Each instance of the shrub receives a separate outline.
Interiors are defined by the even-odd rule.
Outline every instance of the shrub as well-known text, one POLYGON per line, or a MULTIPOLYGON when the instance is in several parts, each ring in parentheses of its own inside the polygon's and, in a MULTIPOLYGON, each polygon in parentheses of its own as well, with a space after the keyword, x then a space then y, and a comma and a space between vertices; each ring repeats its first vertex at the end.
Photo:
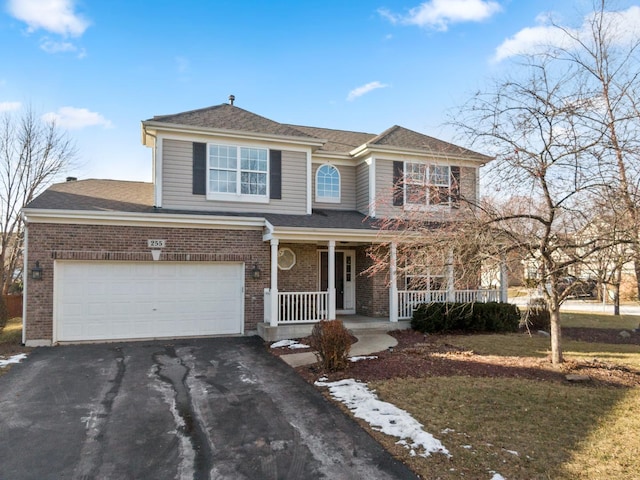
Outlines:
POLYGON ((548 331, 550 328, 550 313, 546 301, 540 297, 530 299, 525 309, 522 313, 519 325, 519 329, 534 330, 543 330, 548 331))
POLYGON ((424 333, 441 333, 454 331, 475 332, 505 332, 517 330, 520 317, 517 307, 513 304, 492 302, 490 303, 434 303, 420 305, 414 312, 411 322, 412 328, 424 333))
POLYGON ((517 306, 509 303, 487 302, 489 303, 476 303, 473 307, 474 326, 478 327, 478 331, 495 332, 514 332, 518 330, 520 319, 520 314, 517 306))
POLYGON ((348 364, 348 356, 351 344, 351 336, 349 330, 344 327, 343 323, 339 320, 332 320, 328 321, 321 321, 313 326, 310 342, 310 347, 314 349, 319 362, 321 363, 325 371, 331 372, 347 368, 348 364))

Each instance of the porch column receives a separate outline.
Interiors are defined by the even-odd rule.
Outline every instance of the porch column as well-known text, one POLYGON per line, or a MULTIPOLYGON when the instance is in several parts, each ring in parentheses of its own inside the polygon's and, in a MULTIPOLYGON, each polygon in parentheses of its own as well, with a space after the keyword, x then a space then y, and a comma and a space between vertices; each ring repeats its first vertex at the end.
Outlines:
POLYGON ((328 285, 327 289, 328 295, 328 319, 333 321, 336 317, 336 300, 335 277, 335 241, 330 239, 328 246, 328 285))
POLYGON ((447 261, 447 300, 452 303, 455 302, 455 289, 454 272, 454 268, 453 249, 449 249, 447 261))
POLYGON ((271 247, 271 252, 270 293, 270 326, 278 326, 279 301, 278 296, 278 253, 279 239, 271 239, 270 243, 271 247))
POLYGON ((389 314, 390 322, 398 322, 398 299, 397 276, 397 244, 393 241, 390 245, 390 254, 389 277, 390 281, 389 292, 389 314))
POLYGON ((504 303, 508 302, 508 280, 507 265, 506 256, 502 255, 500 262, 500 302, 504 303))

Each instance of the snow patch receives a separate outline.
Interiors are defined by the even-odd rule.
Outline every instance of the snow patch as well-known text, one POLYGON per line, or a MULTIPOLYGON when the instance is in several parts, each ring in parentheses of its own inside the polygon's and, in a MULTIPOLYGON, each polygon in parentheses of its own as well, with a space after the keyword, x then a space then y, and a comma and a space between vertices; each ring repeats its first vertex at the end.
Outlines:
POLYGON ((354 357, 349 357, 349 360, 352 362, 356 362, 364 360, 378 359, 378 356, 352 356, 354 357))
POLYGON ((12 356, 7 359, 4 359, 0 358, 0 368, 5 368, 7 365, 12 364, 16 364, 27 358, 27 354, 21 353, 22 354, 17 354, 12 356))
POLYGON ((488 472, 493 474, 491 480, 506 480, 503 476, 498 473, 497 473, 493 471, 488 472))
POLYGON ((408 413, 392 404, 379 400, 375 394, 369 390, 365 384, 352 379, 346 379, 334 382, 316 381, 315 385, 327 387, 333 398, 340 401, 348 407, 356 417, 365 420, 375 430, 399 438, 398 444, 402 445, 409 449, 412 456, 418 450, 418 455, 427 458, 432 452, 438 452, 450 456, 448 451, 441 442, 423 430, 423 426, 408 413))
POLYGON ((276 342, 271 345, 270 348, 278 348, 287 347, 290 349, 305 349, 310 348, 309 346, 298 342, 294 340, 283 340, 276 342))

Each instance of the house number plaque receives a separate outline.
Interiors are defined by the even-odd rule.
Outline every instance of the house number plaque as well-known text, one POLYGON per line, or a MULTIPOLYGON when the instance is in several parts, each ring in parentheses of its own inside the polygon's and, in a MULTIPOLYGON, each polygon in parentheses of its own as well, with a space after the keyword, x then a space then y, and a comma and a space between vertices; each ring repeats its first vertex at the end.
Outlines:
POLYGON ((148 239, 148 247, 151 248, 164 248, 166 244, 166 240, 162 239, 148 239))

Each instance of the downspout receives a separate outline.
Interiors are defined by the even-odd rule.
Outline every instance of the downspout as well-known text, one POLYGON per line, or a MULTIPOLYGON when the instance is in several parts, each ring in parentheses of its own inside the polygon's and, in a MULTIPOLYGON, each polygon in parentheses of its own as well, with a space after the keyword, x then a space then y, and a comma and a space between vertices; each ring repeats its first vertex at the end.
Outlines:
POLYGON ((22 345, 26 345, 26 320, 27 316, 28 280, 28 225, 27 218, 22 212, 22 218, 24 225, 23 255, 23 300, 22 323, 22 345))

